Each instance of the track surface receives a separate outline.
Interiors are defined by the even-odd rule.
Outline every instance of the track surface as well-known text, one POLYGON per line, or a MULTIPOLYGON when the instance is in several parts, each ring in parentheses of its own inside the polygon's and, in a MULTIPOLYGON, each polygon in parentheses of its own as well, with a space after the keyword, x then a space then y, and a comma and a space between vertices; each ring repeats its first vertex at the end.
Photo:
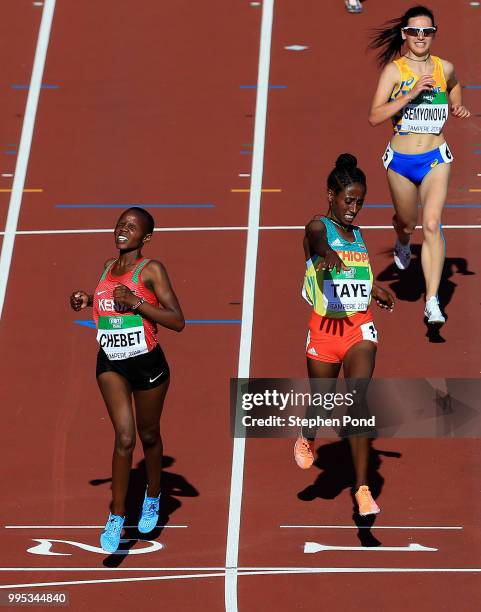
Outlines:
MULTIPOLYGON (((0 329, 3 378, 0 400, 5 409, 3 455, 8 474, 2 512, 2 585, 35 585, 69 591, 72 609, 124 610, 161 601, 165 610, 220 610, 225 609, 261 610, 275 602, 277 610, 310 609, 320 603, 333 610, 386 609, 454 609, 464 597, 463 609, 476 610, 481 604, 479 573, 481 558, 479 440, 380 440, 376 480, 383 512, 374 525, 401 529, 357 530, 351 516, 349 457, 344 443, 331 441, 320 447, 317 467, 302 473, 294 466, 290 440, 250 440, 246 442, 237 576, 226 582, 226 535, 236 516, 229 498, 232 462, 228 407, 229 378, 238 374, 249 194, 230 191, 250 188, 251 165, 257 90, 240 87, 256 84, 262 9, 245 0, 161 3, 145 0, 137 13, 129 3, 63 0, 56 5, 43 83, 58 88, 41 90, 25 187, 44 190, 23 195, 16 238, 0 329), (154 553, 109 557, 65 543, 53 543, 51 551, 70 557, 27 553, 42 537, 95 546, 107 512, 112 434, 94 379, 95 342, 91 328, 73 322, 90 316, 69 311, 66 298, 75 288, 91 289, 113 247, 109 233, 87 231, 111 228, 121 208, 61 208, 57 205, 126 204, 189 204, 152 210, 159 228, 244 228, 158 232, 147 254, 164 261, 190 324, 181 335, 161 331, 159 336, 174 374, 162 423, 167 466, 164 481, 165 528, 152 536, 164 549, 154 553), (337 551, 304 554, 305 541, 338 546, 373 545, 372 536, 387 547, 405 547, 414 541, 437 552, 337 551), (479 569, 471 572, 418 572, 423 569, 479 569)), ((390 203, 380 156, 389 136, 387 126, 372 130, 365 119, 377 75, 372 56, 365 56, 366 30, 393 16, 382 3, 366 2, 364 16, 347 15, 340 1, 325 7, 312 0, 281 0, 275 2, 269 83, 268 108, 262 188, 282 191, 262 194, 260 225, 289 227, 259 230, 250 376, 305 377, 304 342, 308 310, 298 297, 303 268, 300 227, 316 212, 324 212, 324 179, 339 152, 354 152, 368 177, 368 204, 390 203), (309 47, 301 52, 284 49, 294 43, 309 47)), ((418 259, 402 279, 391 266, 392 231, 384 229, 364 230, 375 272, 399 297, 393 315, 374 310, 380 337, 376 375, 390 377, 479 377, 479 228, 446 228, 447 260, 443 297, 449 319, 438 343, 429 342, 422 318, 422 286, 418 259)), ((11 188, 20 136, 28 90, 11 88, 29 82, 43 7, 24 0, 6 0, 0 39, 5 62, 0 121, 3 151, 1 188, 11 188)), ((479 206, 445 209, 444 225, 481 225, 481 203, 479 166, 481 92, 466 88, 465 102, 475 116, 467 123, 450 120, 446 137, 455 156, 448 203, 479 206)), ((463 84, 479 85, 480 59, 478 36, 481 12, 462 0, 432 3, 441 27, 435 50, 454 62, 463 84)), ((130 516, 134 523, 145 484, 140 452, 135 451, 130 516)), ((391 209, 367 207, 360 216, 362 226, 389 226, 391 209)), ((4 227, 10 196, 0 192, 0 222, 4 227)), ((399 14, 412 3, 397 2, 399 14)), ((125 537, 138 538, 134 528, 125 537)))

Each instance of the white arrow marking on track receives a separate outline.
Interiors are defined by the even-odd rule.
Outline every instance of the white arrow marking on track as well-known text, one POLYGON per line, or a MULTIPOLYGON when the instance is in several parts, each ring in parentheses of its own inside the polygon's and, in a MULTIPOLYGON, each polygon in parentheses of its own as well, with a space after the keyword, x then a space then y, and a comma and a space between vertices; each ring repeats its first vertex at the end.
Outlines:
MULTIPOLYGON (((26 550, 27 552, 38 555, 51 556, 71 556, 72 553, 64 553, 52 552, 51 550, 53 543, 58 543, 67 544, 91 552, 104 555, 109 554, 108 553, 101 548, 83 543, 72 541, 56 539, 31 539, 34 541, 40 543, 26 550)), ((150 544, 151 545, 142 548, 126 550, 118 550, 110 554, 119 555, 132 555, 149 553, 161 550, 164 546, 160 543, 155 541, 128 539, 121 539, 119 543, 127 543, 131 542, 142 541, 150 544)))
POLYGON ((325 551, 370 551, 393 552, 430 552, 437 551, 438 549, 424 546, 416 543, 412 543, 404 547, 381 547, 343 546, 332 546, 320 544, 313 542, 305 542, 304 549, 304 553, 315 553, 325 551))

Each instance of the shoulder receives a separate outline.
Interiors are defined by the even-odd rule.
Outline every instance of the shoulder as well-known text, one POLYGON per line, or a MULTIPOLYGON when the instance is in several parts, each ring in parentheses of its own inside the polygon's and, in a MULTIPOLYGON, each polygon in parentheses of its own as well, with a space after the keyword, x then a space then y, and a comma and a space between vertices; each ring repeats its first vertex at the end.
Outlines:
POLYGON ((155 282, 157 280, 161 280, 167 277, 167 272, 165 266, 159 261, 154 259, 150 259, 144 267, 141 273, 141 277, 143 281, 155 282))
POLYGON ((434 57, 440 64, 443 70, 445 76, 447 80, 454 74, 454 67, 453 63, 438 57, 434 57))
POLYGON ((306 233, 313 233, 321 231, 325 231, 326 227, 324 220, 326 218, 322 215, 315 215, 305 226, 306 233))
POLYGON ((388 63, 382 70, 380 75, 380 79, 386 80, 390 80, 395 82, 399 79, 403 62, 400 58, 399 60, 395 60, 388 63))
POLYGON ((104 264, 104 270, 110 267, 116 260, 116 258, 109 258, 104 264))

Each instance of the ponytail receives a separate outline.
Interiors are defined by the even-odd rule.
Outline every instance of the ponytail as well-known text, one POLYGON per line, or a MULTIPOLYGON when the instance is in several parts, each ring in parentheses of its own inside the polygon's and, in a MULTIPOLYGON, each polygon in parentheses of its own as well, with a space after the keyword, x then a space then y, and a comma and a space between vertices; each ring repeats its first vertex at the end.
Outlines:
POLYGON ((368 46, 368 49, 375 50, 379 50, 377 57, 378 64, 382 67, 386 66, 394 57, 400 54, 404 41, 402 37, 401 28, 406 27, 410 19, 420 16, 425 16, 430 18, 434 27, 435 25, 434 14, 428 8, 419 5, 411 8, 402 16, 387 22, 380 28, 373 30, 371 41, 368 46))

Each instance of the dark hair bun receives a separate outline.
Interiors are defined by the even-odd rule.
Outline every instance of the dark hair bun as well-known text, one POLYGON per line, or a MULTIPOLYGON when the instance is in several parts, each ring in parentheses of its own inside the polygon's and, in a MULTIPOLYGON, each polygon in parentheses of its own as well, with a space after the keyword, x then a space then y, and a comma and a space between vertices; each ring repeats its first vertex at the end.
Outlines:
POLYGON ((353 170, 357 167, 357 161, 356 157, 348 153, 342 153, 337 159, 335 165, 336 169, 344 169, 348 171, 353 170))

